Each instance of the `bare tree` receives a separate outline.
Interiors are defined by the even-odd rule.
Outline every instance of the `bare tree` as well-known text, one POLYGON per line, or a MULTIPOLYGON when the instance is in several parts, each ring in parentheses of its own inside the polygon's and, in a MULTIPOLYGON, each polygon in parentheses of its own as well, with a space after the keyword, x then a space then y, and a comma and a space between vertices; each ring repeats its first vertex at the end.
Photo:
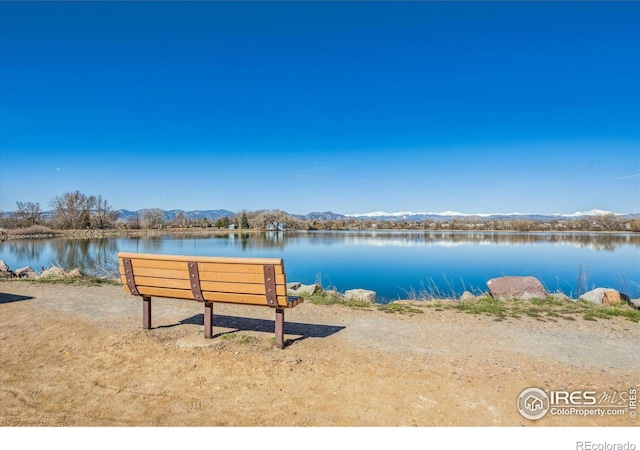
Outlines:
POLYGON ((97 199, 93 196, 87 196, 77 190, 73 192, 68 192, 56 197, 50 202, 55 211, 54 221, 60 228, 69 229, 82 229, 91 226, 91 212, 97 199))
POLYGON ((151 208, 143 211, 141 219, 142 227, 145 228, 162 228, 165 222, 164 219, 164 214, 162 210, 157 208, 151 208))
POLYGON ((176 215, 171 221, 171 226, 176 227, 184 228, 190 225, 190 220, 184 212, 180 212, 176 214, 176 215))
POLYGON ((17 207, 16 214, 18 218, 22 221, 24 225, 28 227, 34 225, 40 224, 42 217, 42 211, 39 203, 27 202, 17 202, 17 207))
MULTIPOLYGON (((279 229, 281 225, 288 229, 302 229, 305 227, 305 223, 300 219, 292 215, 279 210, 263 210, 265 211, 260 211, 256 214, 252 213, 253 218, 248 219, 252 229, 253 228, 265 230, 271 228, 279 229)), ((249 217, 250 213, 246 213, 247 217, 249 217)))
POLYGON ((623 230, 624 228, 622 222, 617 218, 615 214, 611 213, 600 215, 596 216, 595 221, 601 229, 613 231, 616 230, 623 230))
POLYGON ((91 216, 91 222, 92 226, 99 229, 110 228, 114 227, 119 215, 118 211, 114 211, 112 207, 102 196, 98 195, 95 199, 94 209, 91 216))
POLYGON ((140 229, 141 225, 139 215, 137 213, 135 217, 131 217, 128 219, 126 224, 127 228, 134 229, 140 229))
POLYGON ((252 228, 263 230, 267 229, 269 225, 273 224, 278 222, 278 217, 276 213, 271 211, 262 211, 255 217, 250 220, 250 224, 252 228))

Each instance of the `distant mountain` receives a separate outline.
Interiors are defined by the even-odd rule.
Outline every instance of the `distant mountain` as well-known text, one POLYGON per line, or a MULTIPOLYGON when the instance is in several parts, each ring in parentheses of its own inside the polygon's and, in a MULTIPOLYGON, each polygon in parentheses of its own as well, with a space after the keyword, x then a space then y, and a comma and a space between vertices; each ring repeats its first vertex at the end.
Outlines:
MULTIPOLYGON (((213 221, 225 216, 232 218, 237 214, 233 212, 221 209, 215 210, 203 210, 185 211, 178 209, 166 211, 163 210, 165 222, 169 222, 176 218, 178 215, 183 214, 190 220, 200 220, 206 218, 213 221)), ((122 209, 117 211, 119 214, 118 221, 126 221, 134 219, 137 217, 141 217, 145 210, 133 211, 122 209)))
POLYGON ((343 220, 349 218, 345 215, 339 214, 328 211, 324 212, 312 212, 306 215, 302 216, 297 216, 302 219, 315 220, 343 220))
POLYGON ((589 211, 581 212, 577 212, 570 214, 559 213, 551 214, 525 213, 478 213, 472 214, 449 211, 441 212, 415 212, 403 211, 390 213, 382 211, 376 212, 356 214, 347 214, 346 217, 360 219, 398 221, 404 221, 408 220, 415 221, 431 220, 438 221, 449 221, 454 219, 469 218, 477 218, 483 220, 506 219, 518 219, 538 221, 544 221, 568 219, 573 219, 583 217, 590 217, 608 214, 615 214, 617 217, 630 219, 635 218, 640 218, 640 214, 636 213, 628 214, 613 213, 608 211, 598 210, 594 209, 589 211))
POLYGON ((200 220, 206 218, 210 220, 216 220, 222 217, 226 216, 232 218, 237 214, 228 210, 219 209, 217 210, 197 210, 191 211, 173 210, 165 212, 165 221, 169 221, 171 220, 181 213, 184 213, 189 219, 194 220, 200 220))
POLYGON ((118 215, 119 213, 118 220, 121 221, 125 221, 125 222, 136 218, 139 212, 135 211, 131 211, 123 209, 117 210, 118 215))

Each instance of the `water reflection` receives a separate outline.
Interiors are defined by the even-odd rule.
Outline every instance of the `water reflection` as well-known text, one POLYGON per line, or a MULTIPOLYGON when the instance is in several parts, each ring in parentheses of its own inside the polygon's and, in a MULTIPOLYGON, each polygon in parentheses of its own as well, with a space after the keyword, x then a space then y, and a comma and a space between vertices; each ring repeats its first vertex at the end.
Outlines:
POLYGON ((2 244, 0 248, 0 259, 10 261, 9 265, 13 269, 28 265, 35 269, 47 268, 56 265, 68 269, 77 267, 89 272, 95 272, 113 264, 113 259, 118 250, 117 240, 105 238, 97 239, 63 239, 10 241, 2 244))
POLYGON ((288 247, 297 247, 302 245, 321 246, 334 246, 338 245, 384 247, 456 247, 465 245, 480 246, 519 246, 540 244, 565 245, 597 251, 612 252, 620 247, 629 246, 640 248, 640 234, 561 233, 457 232, 395 232, 391 231, 347 232, 336 231, 296 232, 271 231, 262 233, 234 233, 197 236, 164 236, 121 238, 26 240, 8 241, 0 244, 0 259, 9 260, 26 265, 45 266, 56 264, 66 268, 78 267, 91 268, 103 265, 122 250, 146 253, 187 253, 192 250, 199 253, 208 249, 238 249, 244 252, 259 250, 284 250, 288 247))
POLYGON ((129 238, 128 241, 132 242, 134 247, 133 251, 141 253, 161 253, 162 251, 163 245, 166 240, 165 238, 158 236, 153 236, 149 237, 137 237, 129 238))
POLYGON ((381 298, 395 298, 413 288, 418 289, 426 281, 443 279, 442 288, 451 289, 451 279, 461 279, 463 284, 483 287, 488 279, 502 275, 535 275, 551 289, 560 288, 568 294, 576 291, 576 281, 579 268, 590 268, 590 285, 618 288, 634 297, 640 289, 640 234, 626 233, 563 233, 541 232, 530 233, 443 231, 310 231, 306 232, 276 231, 257 233, 234 232, 206 235, 173 235, 126 238, 24 240, 0 243, 0 257, 13 269, 28 265, 37 270, 44 266, 59 265, 66 269, 78 267, 89 273, 104 274, 104 268, 117 268, 117 253, 121 251, 212 256, 280 257, 286 259, 289 280, 313 284, 321 273, 321 279, 340 290, 362 288, 375 290, 381 298))
POLYGON ((640 235, 636 234, 559 233, 520 233, 498 232, 489 233, 469 232, 401 232, 386 231, 380 232, 312 232, 287 235, 288 244, 296 244, 301 240, 306 240, 309 244, 328 245, 342 244, 376 246, 380 247, 395 246, 399 247, 432 246, 450 247, 462 245, 511 245, 544 244, 567 245, 599 251, 613 251, 618 247, 630 245, 640 248, 640 235))
POLYGON ((86 271, 93 272, 110 265, 113 259, 113 254, 117 252, 117 243, 114 239, 101 238, 99 239, 84 239, 66 240, 56 239, 51 242, 52 250, 56 256, 56 263, 64 268, 81 268, 86 271))
POLYGON ((37 240, 23 240, 19 241, 9 241, 2 244, 2 253, 13 256, 13 259, 19 262, 26 261, 40 260, 44 250, 44 248, 47 244, 47 241, 37 240))

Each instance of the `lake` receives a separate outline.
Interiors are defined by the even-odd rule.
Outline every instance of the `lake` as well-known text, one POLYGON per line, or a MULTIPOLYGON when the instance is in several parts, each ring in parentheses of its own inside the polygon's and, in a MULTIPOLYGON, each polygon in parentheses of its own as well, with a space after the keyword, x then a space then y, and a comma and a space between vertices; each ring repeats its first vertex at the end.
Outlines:
POLYGON ((537 277, 550 292, 560 291, 574 297, 580 285, 583 292, 594 287, 611 287, 636 298, 640 295, 640 235, 629 233, 557 233, 378 231, 286 231, 282 232, 248 233, 230 232, 226 234, 199 236, 166 236, 127 238, 23 240, 7 241, 0 244, 0 256, 13 270, 28 265, 37 270, 55 265, 68 269, 78 267, 95 275, 117 270, 117 253, 121 251, 211 256, 278 257, 284 258, 288 281, 297 281, 307 284, 318 282, 325 288, 335 288, 341 291, 357 288, 375 290, 381 303, 417 294, 459 295, 465 290, 477 293, 487 291, 486 282, 491 278, 508 275, 531 276, 537 277))

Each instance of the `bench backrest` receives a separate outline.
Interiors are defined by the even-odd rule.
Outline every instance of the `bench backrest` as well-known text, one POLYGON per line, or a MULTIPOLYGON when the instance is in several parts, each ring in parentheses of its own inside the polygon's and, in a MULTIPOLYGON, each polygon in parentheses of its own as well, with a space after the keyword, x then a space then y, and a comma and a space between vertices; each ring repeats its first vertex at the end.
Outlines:
POLYGON ((284 308, 294 305, 288 299, 286 291, 286 279, 283 260, 278 258, 243 258, 187 256, 129 253, 123 252, 118 254, 121 279, 127 291, 135 295, 154 297, 162 297, 193 300, 207 302, 239 303, 284 308))

